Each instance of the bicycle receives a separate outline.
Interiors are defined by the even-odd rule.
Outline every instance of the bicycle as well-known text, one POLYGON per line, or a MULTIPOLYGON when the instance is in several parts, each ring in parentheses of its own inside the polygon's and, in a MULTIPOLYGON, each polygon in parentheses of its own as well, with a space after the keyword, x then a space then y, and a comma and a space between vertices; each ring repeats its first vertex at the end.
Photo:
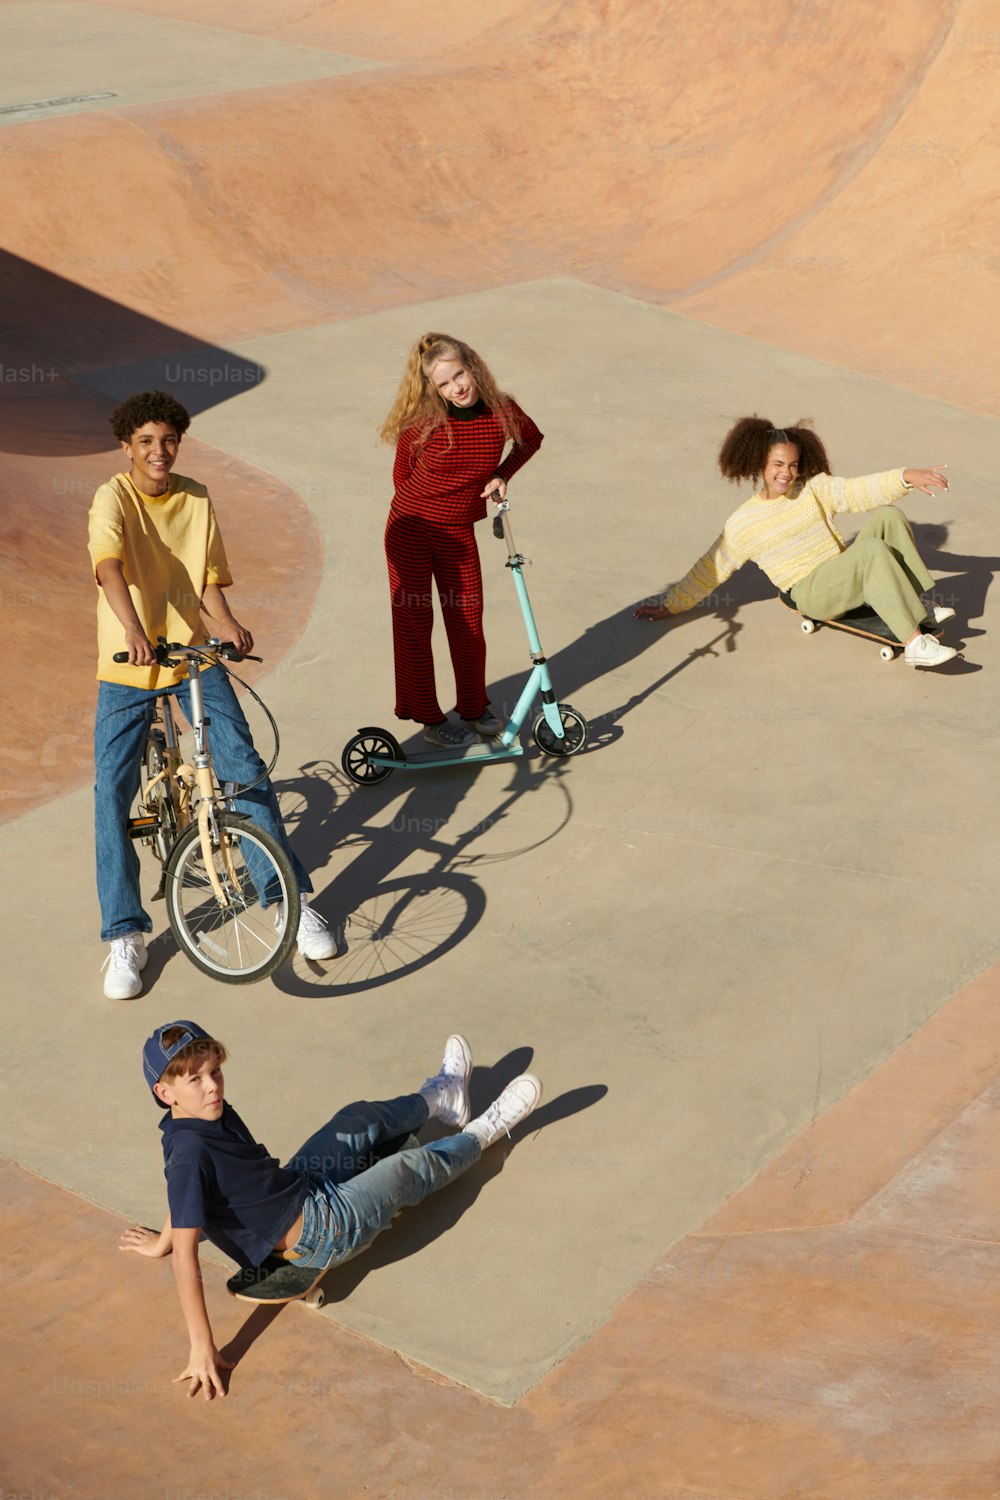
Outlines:
MULTIPOLYGON (((274 838, 235 807, 235 799, 269 777, 278 755, 279 735, 272 715, 252 688, 247 687, 267 715, 275 735, 275 754, 260 779, 246 786, 217 786, 209 744, 199 664, 217 665, 237 681, 242 682, 223 662, 262 659, 242 656, 229 644, 213 638, 200 647, 169 644, 160 636, 155 650, 158 664, 173 667, 186 664, 190 692, 194 752, 191 763, 184 762, 170 694, 160 694, 144 751, 137 814, 128 821, 128 836, 151 847, 161 864, 161 882, 154 899, 165 898, 169 923, 178 946, 201 971, 225 983, 248 983, 267 978, 282 964, 296 942, 300 911, 300 893, 288 856, 274 838)), ((128 661, 128 653, 117 653, 115 661, 128 661)))

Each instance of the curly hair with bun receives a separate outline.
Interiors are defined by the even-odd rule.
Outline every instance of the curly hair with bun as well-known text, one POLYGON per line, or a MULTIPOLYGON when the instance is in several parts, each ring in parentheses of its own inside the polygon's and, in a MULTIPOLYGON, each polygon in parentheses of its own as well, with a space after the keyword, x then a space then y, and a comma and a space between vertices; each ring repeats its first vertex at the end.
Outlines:
POLYGON ((778 429, 770 420, 756 415, 738 419, 724 439, 718 455, 719 470, 727 480, 735 483, 746 480, 757 482, 762 477, 770 449, 777 444, 795 445, 799 451, 799 478, 806 481, 818 474, 831 472, 825 447, 806 419, 801 419, 793 426, 778 429))

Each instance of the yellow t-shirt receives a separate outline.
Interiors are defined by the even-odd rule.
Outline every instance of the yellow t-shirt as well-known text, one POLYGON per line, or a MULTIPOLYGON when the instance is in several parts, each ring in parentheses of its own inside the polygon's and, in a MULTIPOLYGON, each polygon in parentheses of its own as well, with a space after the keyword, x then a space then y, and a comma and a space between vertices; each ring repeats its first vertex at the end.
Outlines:
MULTIPOLYGON (((164 496, 145 496, 123 472, 97 489, 89 515, 88 548, 95 573, 101 560, 120 559, 124 577, 143 628, 154 645, 159 635, 186 646, 204 638, 204 627, 200 617, 200 602, 207 585, 228 586, 233 580, 207 488, 175 473, 164 496)), ((161 689, 182 680, 185 670, 114 663, 113 655, 125 649, 125 632, 99 585, 97 611, 98 633, 98 680, 147 689, 161 689)))

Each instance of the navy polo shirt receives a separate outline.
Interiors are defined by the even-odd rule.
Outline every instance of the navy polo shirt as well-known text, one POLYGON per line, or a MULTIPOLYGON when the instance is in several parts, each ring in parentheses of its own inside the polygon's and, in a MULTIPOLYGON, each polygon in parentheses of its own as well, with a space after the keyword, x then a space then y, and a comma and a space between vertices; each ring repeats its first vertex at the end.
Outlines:
POLYGON ((210 1241, 244 1268, 260 1264, 299 1216, 308 1186, 304 1174, 281 1167, 262 1144, 258 1144, 228 1101, 218 1121, 171 1117, 169 1112, 161 1122, 168 1201, 173 1228, 199 1228, 210 1241))

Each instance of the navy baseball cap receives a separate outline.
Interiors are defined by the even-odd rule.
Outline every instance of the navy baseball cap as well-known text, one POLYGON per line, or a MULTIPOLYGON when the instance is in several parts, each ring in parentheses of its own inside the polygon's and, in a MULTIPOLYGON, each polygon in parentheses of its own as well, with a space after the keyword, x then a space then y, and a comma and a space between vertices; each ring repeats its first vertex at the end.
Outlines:
MULTIPOLYGON (((211 1040, 211 1035, 195 1023, 187 1020, 177 1020, 158 1027, 145 1043, 143 1049, 143 1067, 145 1080, 152 1091, 171 1061, 186 1047, 196 1040, 203 1039, 211 1040), (163 1040, 164 1034, 176 1028, 182 1028, 181 1034, 168 1047, 163 1040)), ((154 1094, 157 1104, 164 1109, 169 1107, 154 1094)))

